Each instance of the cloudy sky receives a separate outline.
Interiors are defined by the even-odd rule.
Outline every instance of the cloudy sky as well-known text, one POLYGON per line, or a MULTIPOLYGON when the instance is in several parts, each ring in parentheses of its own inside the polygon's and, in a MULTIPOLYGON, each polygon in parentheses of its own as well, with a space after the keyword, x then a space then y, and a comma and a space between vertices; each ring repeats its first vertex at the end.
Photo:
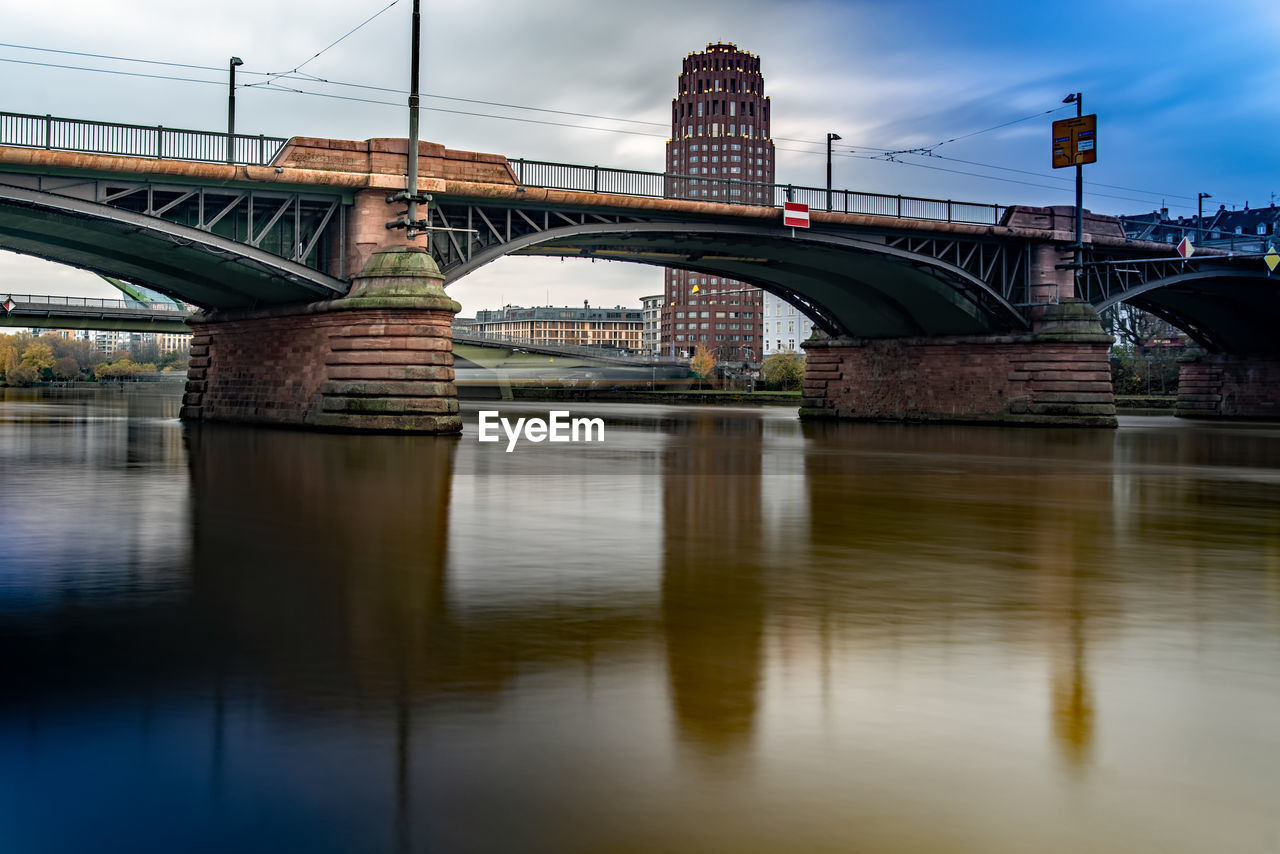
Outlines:
MULTIPOLYGON (((712 41, 730 41, 761 57, 767 95, 772 97, 778 181, 817 186, 825 182, 824 134, 840 133, 833 183, 844 188, 996 203, 1071 204, 1073 171, 1049 168, 1049 123, 1075 113, 1061 98, 1082 90, 1086 111, 1099 114, 1099 163, 1086 168, 1085 207, 1106 213, 1138 213, 1166 206, 1175 214, 1195 213, 1197 192, 1212 193, 1211 205, 1264 207, 1280 192, 1280 3, 1258 0, 1214 4, 1128 0, 1059 4, 1006 0, 992 2, 745 0, 615 2, 611 0, 471 0, 449 3, 424 0, 422 138, 457 148, 528 158, 659 171, 669 127, 669 110, 682 57, 712 41), (931 154, 885 155, 903 149, 927 149, 931 154)), ((46 0, 5 4, 0 16, 3 111, 213 130, 225 127, 228 56, 238 55, 237 131, 360 139, 405 135, 411 0, 222 0, 216 3, 175 3, 171 0, 46 0), (312 80, 267 78, 294 69, 312 80)), ((638 296, 662 291, 659 270, 620 263, 511 258, 495 263, 450 287, 467 312, 507 304, 638 304, 638 296)), ((111 295, 110 289, 88 274, 0 251, 0 292, 111 295)))

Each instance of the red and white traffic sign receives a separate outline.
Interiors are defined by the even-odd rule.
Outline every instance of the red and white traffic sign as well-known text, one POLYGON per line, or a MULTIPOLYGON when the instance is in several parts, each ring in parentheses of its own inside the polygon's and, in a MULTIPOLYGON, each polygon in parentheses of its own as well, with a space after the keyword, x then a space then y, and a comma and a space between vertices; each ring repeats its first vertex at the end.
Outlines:
POLYGON ((16 304, 11 297, 6 297, 5 301, 1 305, 5 309, 6 313, 11 313, 16 306, 16 304))
POLYGON ((1178 244, 1176 249, 1179 255, 1185 259, 1188 259, 1194 253, 1194 247, 1189 237, 1184 237, 1178 244))
POLYGON ((810 228, 810 222, 809 208, 808 204, 794 202, 785 202, 783 212, 784 213, 783 222, 784 226, 804 228, 810 228))

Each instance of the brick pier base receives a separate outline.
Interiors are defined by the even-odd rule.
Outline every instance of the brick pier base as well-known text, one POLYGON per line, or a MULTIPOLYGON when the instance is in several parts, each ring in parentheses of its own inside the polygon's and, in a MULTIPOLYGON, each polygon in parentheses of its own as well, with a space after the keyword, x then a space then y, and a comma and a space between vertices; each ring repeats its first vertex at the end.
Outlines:
POLYGON ((189 321, 193 334, 190 365, 181 418, 193 421, 221 421, 351 431, 430 433, 454 433, 462 430, 454 380, 451 322, 459 307, 439 286, 440 275, 426 251, 416 247, 394 247, 376 252, 346 298, 257 311, 217 312, 198 315, 189 321))
POLYGON ((1280 419, 1280 356, 1236 356, 1210 353, 1180 366, 1179 392, 1175 414, 1182 417, 1205 418, 1280 419))
POLYGON ((803 345, 807 352, 802 416, 881 421, 1019 424, 1112 427, 1117 426, 1108 356, 1110 337, 1102 333, 1092 308, 1080 302, 1051 306, 1038 333, 1016 336, 950 337, 887 339, 812 339, 803 345))

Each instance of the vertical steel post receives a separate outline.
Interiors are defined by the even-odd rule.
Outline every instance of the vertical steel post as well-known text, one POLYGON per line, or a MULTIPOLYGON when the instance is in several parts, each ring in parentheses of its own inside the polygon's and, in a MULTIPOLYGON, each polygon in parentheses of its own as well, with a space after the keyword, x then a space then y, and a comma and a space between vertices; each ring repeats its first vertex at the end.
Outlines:
POLYGON ((837 134, 828 132, 826 135, 826 202, 827 200, 826 209, 832 211, 831 197, 832 191, 832 141, 843 139, 837 134))
POLYGON ((232 56, 229 61, 228 124, 226 154, 226 161, 229 165, 234 163, 235 113, 235 70, 238 66, 243 65, 243 61, 238 57, 232 56))
POLYGON ((415 225, 417 221, 418 168, 419 106, 420 47, 420 0, 414 0, 412 15, 410 96, 408 100, 409 112, 408 169, 406 190, 408 207, 406 236, 411 240, 415 237, 415 225))
MULTIPOLYGON (((1077 161, 1076 168, 1076 219, 1075 228, 1076 232, 1077 264, 1083 264, 1083 213, 1082 209, 1083 199, 1082 164, 1077 161)), ((1082 93, 1076 92, 1077 118, 1082 117, 1082 93)))

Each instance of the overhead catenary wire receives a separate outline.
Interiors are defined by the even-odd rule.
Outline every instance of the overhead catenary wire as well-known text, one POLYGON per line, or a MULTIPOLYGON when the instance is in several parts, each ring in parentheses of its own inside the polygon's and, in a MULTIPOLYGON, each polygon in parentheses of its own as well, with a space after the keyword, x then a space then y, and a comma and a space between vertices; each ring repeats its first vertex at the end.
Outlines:
MULTIPOLYGON (((897 163, 970 177, 1053 190, 1062 188, 962 170, 931 166, 900 159, 907 155, 941 159, 988 169, 1024 174, 1046 180, 1065 180, 1052 175, 945 156, 933 151, 939 146, 987 133, 1048 114, 1066 107, 1057 107, 946 139, 932 145, 908 149, 894 149, 872 146, 842 146, 846 151, 833 151, 833 156, 897 163)), ((394 1, 289 72, 240 72, 268 78, 262 82, 243 84, 247 88, 403 108, 400 102, 313 91, 278 84, 279 80, 294 80, 318 84, 401 94, 406 90, 330 80, 310 74, 295 74, 296 70, 342 41, 400 1, 394 1)), ((419 109, 440 113, 598 132, 665 138, 669 134, 624 128, 597 126, 422 105, 419 109)), ((424 93, 422 97, 478 105, 667 129, 666 123, 524 105, 424 93)), ((224 86, 224 81, 100 68, 0 57, 0 62, 167 81, 224 86)), ((222 73, 222 67, 206 66, 6 43, 0 43, 1 47, 222 73)), ((1090 187, 1102 187, 1164 198, 1189 199, 1193 197, 1175 193, 1092 183, 1090 187)), ((776 145, 777 141, 816 146, 819 141, 775 136, 775 150, 789 153, 812 154, 813 150, 776 145)), ((1090 195, 1149 204, 1151 200, 1090 191, 1090 195)))
MULTIPOLYGON (((428 93, 421 93, 421 97, 528 111, 666 128, 666 124, 660 122, 517 104, 428 93)), ((277 79, 319 83, 325 85, 374 91, 407 96, 409 90, 393 87, 387 87, 333 80, 308 73, 294 76, 293 72, 264 72, 240 69, 238 75, 273 79, 237 84, 237 88, 262 88, 277 79)), ((113 55, 4 43, 0 43, 0 47, 124 62, 129 62, 206 71, 222 74, 226 72, 224 67, 179 63, 113 55)), ((139 76, 135 73, 111 69, 43 63, 46 67, 63 68, 129 76, 139 76)), ((181 81, 226 85, 220 80, 199 80, 191 78, 167 78, 157 74, 156 79, 172 79, 181 81)), ((34 62, 0 57, 0 62, 41 65, 34 62)), ((371 101, 369 103, 392 103, 371 101)))
POLYGON ((316 59, 374 20, 393 7, 398 4, 399 0, 391 0, 390 3, 322 49, 318 51, 305 61, 297 65, 287 72, 280 72, 271 76, 298 72, 303 67, 316 59))

